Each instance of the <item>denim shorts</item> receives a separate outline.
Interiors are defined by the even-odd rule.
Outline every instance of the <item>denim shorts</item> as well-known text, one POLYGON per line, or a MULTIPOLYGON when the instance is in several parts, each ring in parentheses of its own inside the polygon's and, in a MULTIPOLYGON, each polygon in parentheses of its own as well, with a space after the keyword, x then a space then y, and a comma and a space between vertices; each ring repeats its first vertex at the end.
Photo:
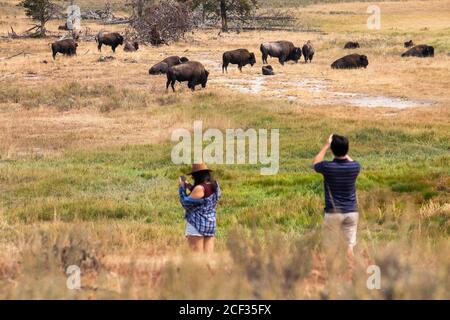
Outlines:
POLYGON ((186 223, 185 236, 187 236, 202 237, 203 235, 199 233, 197 229, 192 225, 188 222, 186 223))

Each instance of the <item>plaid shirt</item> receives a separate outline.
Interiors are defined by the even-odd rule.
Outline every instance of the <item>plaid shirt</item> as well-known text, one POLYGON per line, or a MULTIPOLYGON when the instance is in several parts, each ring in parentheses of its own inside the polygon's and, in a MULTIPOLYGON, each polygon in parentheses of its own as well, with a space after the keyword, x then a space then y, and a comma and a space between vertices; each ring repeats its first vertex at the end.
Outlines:
POLYGON ((194 199, 187 195, 185 188, 180 186, 179 191, 180 202, 185 210, 185 217, 186 221, 196 228, 198 232, 204 236, 214 236, 216 232, 216 206, 219 199, 221 195, 221 191, 219 185, 217 184, 216 192, 207 198, 198 199, 194 199))

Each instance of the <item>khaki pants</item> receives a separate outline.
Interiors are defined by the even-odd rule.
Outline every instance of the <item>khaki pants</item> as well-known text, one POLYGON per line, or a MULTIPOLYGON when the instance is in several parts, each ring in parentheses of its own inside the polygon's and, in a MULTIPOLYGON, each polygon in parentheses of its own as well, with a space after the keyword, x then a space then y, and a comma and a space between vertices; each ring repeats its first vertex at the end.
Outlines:
POLYGON ((324 223, 324 233, 325 242, 327 246, 335 244, 339 240, 342 235, 345 240, 348 247, 353 248, 356 244, 356 239, 358 219, 359 215, 358 212, 352 212, 343 214, 339 213, 325 214, 324 223))

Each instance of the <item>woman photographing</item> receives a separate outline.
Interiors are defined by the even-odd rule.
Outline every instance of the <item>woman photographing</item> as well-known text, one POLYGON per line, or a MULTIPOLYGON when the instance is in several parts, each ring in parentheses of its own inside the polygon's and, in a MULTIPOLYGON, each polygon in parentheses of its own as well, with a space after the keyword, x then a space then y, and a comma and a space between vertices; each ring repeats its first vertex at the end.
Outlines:
POLYGON ((180 201, 185 210, 186 228, 185 233, 189 246, 195 252, 213 253, 214 249, 214 243, 216 231, 216 209, 217 203, 221 195, 220 187, 213 177, 210 169, 204 164, 193 164, 190 174, 194 181, 193 185, 187 182, 184 176, 180 177, 180 182, 179 191, 180 201))

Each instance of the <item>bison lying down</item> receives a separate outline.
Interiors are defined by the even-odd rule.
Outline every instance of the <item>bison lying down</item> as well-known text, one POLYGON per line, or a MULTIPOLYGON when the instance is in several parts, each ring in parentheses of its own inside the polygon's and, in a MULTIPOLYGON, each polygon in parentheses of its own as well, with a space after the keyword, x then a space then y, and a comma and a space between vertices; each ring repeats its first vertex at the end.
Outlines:
POLYGON ((113 33, 102 33, 100 32, 95 38, 95 39, 98 44, 98 51, 101 51, 102 44, 103 45, 111 46, 113 52, 115 52, 115 50, 118 46, 123 44, 124 37, 120 35, 121 34, 115 32, 113 33))
POLYGON ((369 64, 367 56, 363 55, 355 54, 351 54, 339 59, 334 62, 331 66, 334 69, 345 69, 366 68, 369 64))
POLYGON ((265 75, 274 75, 273 67, 270 65, 266 65, 268 66, 263 66, 262 69, 262 74, 265 75))
POLYGON ((64 39, 66 40, 62 40, 54 42, 51 46, 52 50, 53 59, 55 59, 57 53, 61 53, 61 54, 70 56, 75 55, 76 55, 76 50, 78 45, 75 40, 71 39, 64 39))
POLYGON ((353 49, 360 48, 360 44, 357 42, 347 42, 344 47, 344 49, 353 49))
POLYGON ((136 41, 133 42, 129 41, 125 41, 124 47, 124 51, 127 52, 134 52, 138 50, 139 48, 139 43, 136 41))
POLYGON ((149 69, 149 74, 152 75, 166 74, 169 68, 173 66, 181 64, 186 62, 190 60, 189 59, 185 57, 171 56, 166 58, 160 62, 156 64, 149 69))
POLYGON ((231 64, 236 64, 238 65, 238 69, 242 72, 242 67, 248 64, 252 66, 256 63, 255 53, 251 53, 246 49, 237 49, 232 51, 228 51, 223 54, 223 57, 222 72, 226 71, 227 72, 228 65, 231 64))
POLYGON ((202 85, 203 88, 205 88, 208 80, 209 73, 200 62, 193 61, 190 61, 174 66, 173 66, 168 69, 167 75, 166 92, 170 84, 175 93, 175 88, 174 86, 176 81, 181 82, 188 81, 188 86, 193 92, 196 85, 202 85))
POLYGON ((280 64, 284 65, 284 62, 289 61, 293 61, 298 62, 302 55, 302 51, 300 47, 295 47, 293 43, 289 41, 277 41, 273 42, 268 42, 261 44, 260 49, 262 53, 263 64, 267 64, 267 56, 274 57, 278 57, 280 64))
POLYGON ((410 49, 404 53, 403 52, 402 57, 434 57, 434 47, 426 45, 419 45, 410 49))

